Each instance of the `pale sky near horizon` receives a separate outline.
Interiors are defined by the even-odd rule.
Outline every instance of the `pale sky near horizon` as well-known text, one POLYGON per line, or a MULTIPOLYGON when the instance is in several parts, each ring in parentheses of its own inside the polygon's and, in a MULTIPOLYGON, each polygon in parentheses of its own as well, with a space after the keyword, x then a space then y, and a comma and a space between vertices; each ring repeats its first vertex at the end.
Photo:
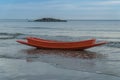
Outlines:
POLYGON ((30 19, 46 17, 50 17, 66 19, 105 19, 110 20, 108 19, 120 20, 120 0, 0 0, 0 19, 30 19))

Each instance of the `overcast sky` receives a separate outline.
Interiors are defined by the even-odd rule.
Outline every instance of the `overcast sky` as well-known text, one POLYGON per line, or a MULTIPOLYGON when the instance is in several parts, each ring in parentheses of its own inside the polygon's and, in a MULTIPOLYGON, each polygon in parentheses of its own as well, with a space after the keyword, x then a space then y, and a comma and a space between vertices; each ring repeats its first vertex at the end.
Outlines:
POLYGON ((120 19, 120 0, 0 0, 0 19, 32 19, 46 17, 50 17, 66 19, 120 19))

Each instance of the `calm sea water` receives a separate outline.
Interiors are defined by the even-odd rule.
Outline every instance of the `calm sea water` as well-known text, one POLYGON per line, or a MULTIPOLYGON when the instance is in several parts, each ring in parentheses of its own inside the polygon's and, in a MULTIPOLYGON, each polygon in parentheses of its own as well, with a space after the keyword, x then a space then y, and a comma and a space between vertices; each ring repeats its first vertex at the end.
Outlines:
POLYGON ((0 20, 0 79, 3 80, 49 80, 47 79, 56 80, 77 80, 81 79, 86 80, 105 80, 107 79, 112 80, 116 80, 120 79, 120 26, 120 21, 104 21, 100 20, 94 21, 79 21, 57 22, 27 22, 27 20, 0 20), (75 41, 88 39, 95 38, 99 41, 106 41, 109 43, 108 44, 101 46, 85 50, 86 51, 71 51, 45 50, 37 49, 17 43, 16 40, 20 39, 25 40, 26 36, 42 37, 40 38, 57 40, 70 41, 75 41), (76 54, 76 56, 72 56, 69 54, 76 54), (32 54, 32 53, 36 53, 37 54, 32 54))

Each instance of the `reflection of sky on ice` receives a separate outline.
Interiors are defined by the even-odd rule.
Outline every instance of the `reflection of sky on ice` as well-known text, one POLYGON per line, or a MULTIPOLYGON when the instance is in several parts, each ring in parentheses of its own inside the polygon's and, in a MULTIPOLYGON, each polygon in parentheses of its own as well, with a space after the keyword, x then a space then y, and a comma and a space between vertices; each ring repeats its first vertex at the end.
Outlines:
POLYGON ((100 74, 85 72, 73 70, 58 68, 55 67, 50 64, 45 63, 41 62, 27 62, 23 60, 19 60, 17 59, 13 60, 9 59, 0 59, 0 64, 1 62, 0 66, 1 70, 2 70, 0 74, 1 75, 3 76, 0 76, 0 79, 5 80, 11 79, 14 80, 25 80, 23 79, 28 80, 54 80, 54 79, 57 80, 81 80, 79 79, 86 80, 97 80, 95 79, 104 80, 108 79, 111 80, 117 80, 120 78, 108 75, 100 74))

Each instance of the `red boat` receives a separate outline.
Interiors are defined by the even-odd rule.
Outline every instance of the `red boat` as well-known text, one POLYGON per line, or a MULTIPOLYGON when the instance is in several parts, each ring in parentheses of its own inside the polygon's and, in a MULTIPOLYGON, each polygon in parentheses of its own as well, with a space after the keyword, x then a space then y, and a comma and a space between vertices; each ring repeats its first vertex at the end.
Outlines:
POLYGON ((94 43, 97 41, 95 39, 91 39, 82 41, 71 42, 57 41, 51 40, 47 40, 39 38, 31 37, 27 37, 27 41, 18 40, 17 42, 22 43, 20 44, 25 44, 31 46, 39 48, 50 49, 63 49, 78 50, 82 50, 93 47, 101 45, 106 43, 107 42, 94 43))

